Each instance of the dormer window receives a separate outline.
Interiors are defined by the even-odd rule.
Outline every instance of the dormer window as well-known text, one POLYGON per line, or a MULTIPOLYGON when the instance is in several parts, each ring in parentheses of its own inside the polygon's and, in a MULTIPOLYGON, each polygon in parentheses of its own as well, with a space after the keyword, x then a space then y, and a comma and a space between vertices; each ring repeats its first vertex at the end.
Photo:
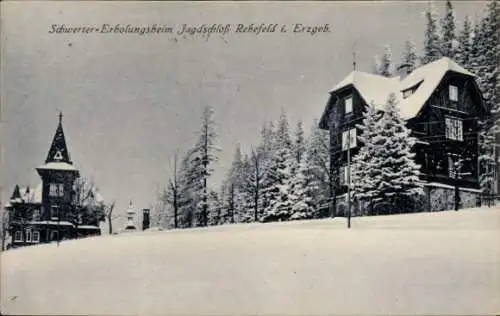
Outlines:
POLYGON ((403 98, 405 99, 409 97, 413 94, 413 90, 412 89, 408 89, 408 90, 403 91, 403 98))
POLYGON ((348 97, 344 100, 344 104, 345 114, 351 113, 353 110, 353 108, 352 97, 348 97))
POLYGON ((450 101, 458 101, 458 87, 453 85, 449 85, 449 97, 450 101))

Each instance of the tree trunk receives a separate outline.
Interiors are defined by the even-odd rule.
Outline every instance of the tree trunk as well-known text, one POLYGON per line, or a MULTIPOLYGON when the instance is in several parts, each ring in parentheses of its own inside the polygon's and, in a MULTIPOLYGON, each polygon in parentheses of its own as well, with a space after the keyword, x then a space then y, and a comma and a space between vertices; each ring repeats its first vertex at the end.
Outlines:
POLYGON ((112 223, 111 216, 108 216, 108 222, 109 234, 112 234, 113 232, 112 227, 112 223))
POLYGON ((114 207, 115 204, 113 202, 109 208, 107 215, 108 223, 109 233, 110 235, 113 234, 112 219, 112 214, 114 207))

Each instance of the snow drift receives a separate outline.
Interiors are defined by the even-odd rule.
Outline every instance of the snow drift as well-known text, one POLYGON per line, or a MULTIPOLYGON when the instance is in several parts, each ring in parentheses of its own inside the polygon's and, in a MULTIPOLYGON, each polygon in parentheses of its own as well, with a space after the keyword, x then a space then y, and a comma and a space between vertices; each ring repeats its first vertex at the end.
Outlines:
POLYGON ((1 259, 1 313, 16 314, 192 314, 416 314, 492 314, 500 311, 500 208, 388 216, 352 218, 352 230, 346 230, 345 218, 280 223, 231 225, 201 229, 132 233, 120 236, 104 236, 66 242, 13 250, 3 253, 1 259))

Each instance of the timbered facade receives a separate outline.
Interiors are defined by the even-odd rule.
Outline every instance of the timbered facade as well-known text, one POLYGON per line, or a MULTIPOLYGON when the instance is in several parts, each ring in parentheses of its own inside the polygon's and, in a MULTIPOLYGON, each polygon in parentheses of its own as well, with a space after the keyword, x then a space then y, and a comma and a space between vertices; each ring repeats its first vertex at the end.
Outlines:
POLYGON ((98 221, 87 222, 76 214, 74 183, 79 176, 79 170, 74 166, 69 154, 62 125, 62 115, 60 115, 59 122, 50 148, 44 164, 36 168, 42 182, 33 189, 28 187, 22 188, 16 185, 9 201, 5 207, 9 214, 9 224, 8 231, 11 238, 10 247, 16 247, 82 237, 93 235, 101 235, 98 221))
POLYGON ((331 152, 331 161, 337 180, 337 196, 343 196, 347 190, 348 156, 355 157, 361 145, 355 137, 361 132, 355 125, 362 124, 363 114, 369 102, 381 111, 391 92, 395 95, 400 113, 418 141, 414 148, 416 162, 421 166, 421 179, 425 185, 426 199, 425 207, 429 210, 452 209, 454 189, 459 187, 462 206, 473 206, 479 203, 480 190, 478 157, 479 121, 490 115, 484 104, 481 93, 475 81, 476 76, 446 57, 416 69, 412 72, 398 77, 388 78, 355 70, 330 91, 330 97, 320 121, 320 128, 330 130, 331 152))

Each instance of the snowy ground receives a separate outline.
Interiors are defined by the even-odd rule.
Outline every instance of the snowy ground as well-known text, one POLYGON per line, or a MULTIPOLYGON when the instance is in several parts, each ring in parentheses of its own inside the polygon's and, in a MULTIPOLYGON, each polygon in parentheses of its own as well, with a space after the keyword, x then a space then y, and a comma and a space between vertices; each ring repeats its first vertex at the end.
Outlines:
POLYGON ((106 236, 62 243, 59 247, 53 244, 9 251, 1 256, 1 305, 3 313, 16 314, 183 314, 379 314, 491 314, 500 312, 500 208, 389 216, 353 218, 351 231, 346 230, 344 218, 298 222, 238 225, 168 232, 146 232, 115 236, 106 236))

